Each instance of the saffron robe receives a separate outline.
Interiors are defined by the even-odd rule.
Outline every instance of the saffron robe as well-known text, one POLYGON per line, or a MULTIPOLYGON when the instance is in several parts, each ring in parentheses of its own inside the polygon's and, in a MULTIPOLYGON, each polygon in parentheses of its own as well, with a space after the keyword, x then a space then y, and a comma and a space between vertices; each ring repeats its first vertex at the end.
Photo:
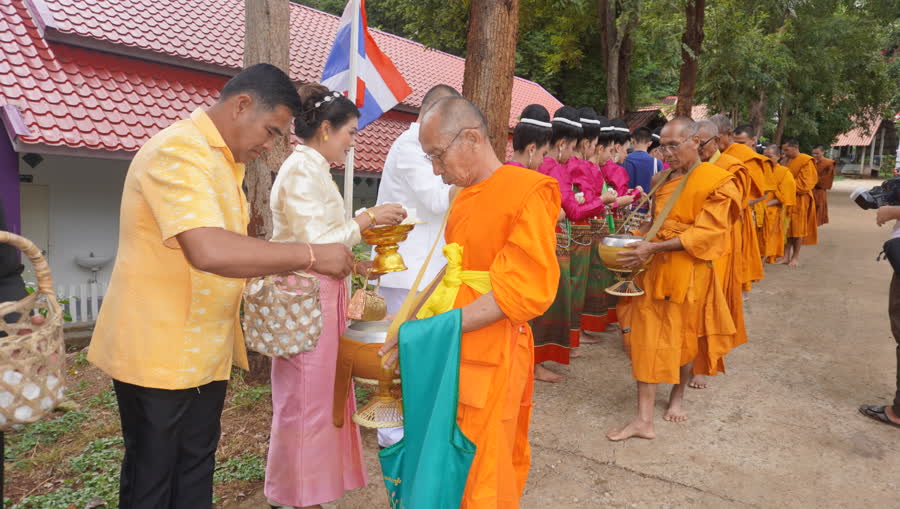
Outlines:
POLYGON ((772 206, 766 205, 761 238, 762 253, 768 263, 773 263, 784 254, 786 230, 785 225, 786 209, 796 203, 796 185, 793 177, 789 169, 783 165, 777 164, 767 176, 767 187, 771 189, 766 198, 766 203, 773 199, 779 200, 780 204, 772 206))
POLYGON ((817 214, 817 226, 829 223, 827 203, 827 191, 832 188, 835 174, 835 161, 827 158, 823 158, 816 162, 818 181, 813 190, 817 214))
POLYGON ((817 216, 813 190, 818 181, 818 174, 814 160, 811 156, 801 153, 786 164, 795 180, 796 186, 796 204, 788 208, 788 212, 790 220, 787 236, 791 238, 802 238, 802 245, 815 245, 817 241, 817 226, 816 222, 817 216))
POLYGON ((764 275, 756 225, 753 214, 753 209, 749 207, 749 201, 755 200, 762 197, 765 184, 765 168, 772 164, 768 159, 758 154, 746 145, 734 143, 725 150, 724 154, 732 156, 739 160, 747 169, 748 179, 741 183, 747 187, 741 189, 743 197, 742 208, 742 221, 745 226, 742 230, 743 243, 741 249, 742 262, 741 267, 742 273, 741 280, 744 285, 744 289, 749 290, 749 283, 763 279, 764 275))
MULTIPOLYGON (((728 252, 723 256, 713 261, 717 277, 725 295, 736 330, 733 347, 747 342, 748 337, 746 331, 743 308, 743 279, 744 273, 742 269, 743 259, 744 230, 748 229, 755 234, 755 224, 745 224, 744 214, 740 214, 733 223, 730 231, 728 252)), ((709 162, 732 173, 735 177, 735 183, 741 193, 742 199, 742 206, 746 206, 746 193, 753 187, 749 171, 737 158, 727 154, 717 153, 709 162)))
MULTIPOLYGON (((684 250, 658 253, 653 257, 646 271, 637 276, 636 281, 645 291, 644 295, 620 300, 619 310, 626 341, 630 344, 633 374, 639 382, 679 384, 679 367, 694 361, 694 373, 712 375, 724 370, 722 359, 733 343, 735 329, 726 300, 712 262, 726 254, 730 243, 729 231, 740 214, 741 194, 734 182, 735 175, 710 163, 702 163, 695 168, 678 200, 652 242, 659 242, 678 237, 684 246, 684 250)), ((654 216, 658 216, 684 175, 663 184, 657 192, 653 205, 654 216)))
MULTIPOLYGON (((560 208, 560 192, 557 181, 530 170, 507 165, 499 168, 488 179, 460 191, 451 209, 445 235, 447 245, 457 243, 463 248, 462 265, 463 271, 488 271, 494 298, 507 317, 481 329, 463 334, 460 356, 459 399, 457 420, 461 430, 476 446, 476 455, 471 467, 461 509, 517 508, 530 466, 528 431, 531 413, 533 384, 533 340, 528 321, 542 314, 554 300, 559 280, 554 229, 560 208)), ((483 294, 462 283, 452 308, 463 308, 483 294)))

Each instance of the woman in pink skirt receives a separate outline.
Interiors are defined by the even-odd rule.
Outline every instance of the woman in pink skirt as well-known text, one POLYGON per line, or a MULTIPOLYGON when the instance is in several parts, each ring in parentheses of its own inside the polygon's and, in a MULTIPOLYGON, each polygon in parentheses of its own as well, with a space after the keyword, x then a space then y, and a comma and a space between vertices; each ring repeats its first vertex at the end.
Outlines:
MULTIPOLYGON (((346 326, 347 282, 319 275, 323 330, 315 349, 289 358, 274 358, 271 369, 273 418, 264 492, 271 507, 318 508, 321 504, 339 499, 345 491, 365 486, 367 482, 359 429, 350 418, 356 407, 352 390, 346 402, 344 426, 338 428, 333 424, 332 408, 339 338, 346 326)), ((352 220, 345 219, 343 201, 330 173, 330 164, 341 164, 353 144, 358 122, 359 112, 355 105, 342 95, 317 84, 301 86, 300 93, 303 103, 303 113, 295 119, 295 134, 304 140, 281 166, 270 196, 273 215, 273 242, 340 243, 350 247, 360 242, 362 230, 378 224, 399 224, 406 216, 401 205, 389 204, 368 209, 352 220)), ((364 274, 371 264, 360 263, 356 270, 364 274)))

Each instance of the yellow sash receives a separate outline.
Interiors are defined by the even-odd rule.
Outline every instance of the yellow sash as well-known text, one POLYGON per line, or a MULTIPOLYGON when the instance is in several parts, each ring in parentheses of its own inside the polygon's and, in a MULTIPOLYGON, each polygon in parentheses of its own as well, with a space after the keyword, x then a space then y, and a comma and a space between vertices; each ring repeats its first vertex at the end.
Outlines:
POLYGON ((417 314, 417 318, 422 319, 443 313, 451 310, 455 302, 461 285, 465 284, 480 293, 485 294, 492 290, 489 271, 462 271, 463 247, 456 243, 445 245, 443 250, 447 263, 444 276, 431 295, 417 314))

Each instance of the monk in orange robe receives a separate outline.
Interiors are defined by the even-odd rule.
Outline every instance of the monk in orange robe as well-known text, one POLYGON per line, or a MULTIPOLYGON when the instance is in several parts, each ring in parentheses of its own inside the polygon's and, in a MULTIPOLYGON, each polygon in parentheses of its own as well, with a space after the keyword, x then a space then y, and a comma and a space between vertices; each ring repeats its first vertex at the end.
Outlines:
POLYGON ((761 280, 764 276, 763 265, 760 250, 758 228, 753 209, 762 198, 765 185, 765 171, 770 162, 755 151, 755 137, 752 126, 744 125, 732 130, 730 118, 720 114, 709 119, 719 127, 719 143, 721 152, 736 158, 747 168, 749 177, 748 189, 742 191, 746 201, 742 210, 743 231, 742 262, 742 282, 744 291, 749 291, 753 282, 761 280))
POLYGON ((770 159, 774 166, 771 172, 766 175, 767 185, 767 193, 760 246, 767 263, 775 263, 780 258, 784 256, 786 231, 785 226, 786 209, 796 204, 796 186, 793 176, 788 168, 778 163, 781 155, 779 146, 775 144, 769 144, 764 151, 764 155, 770 159))
POLYGON ((816 145, 811 152, 817 169, 818 181, 813 190, 813 193, 816 206, 817 218, 817 227, 829 223, 827 203, 827 191, 832 188, 835 175, 835 161, 824 157, 825 153, 825 149, 823 145, 816 145))
POLYGON ((782 151, 785 164, 789 169, 795 180, 796 186, 796 204, 788 209, 790 221, 788 228, 788 241, 782 263, 786 263, 791 267, 798 267, 800 259, 799 255, 801 245, 815 245, 817 241, 817 219, 816 206, 813 191, 818 181, 818 174, 814 160, 810 155, 799 152, 799 142, 795 139, 789 139, 782 144, 782 151))
MULTIPOLYGON (((463 98, 446 98, 435 104, 422 119, 419 138, 423 150, 433 164, 434 172, 445 182, 462 188, 451 207, 445 234, 448 264, 439 283, 421 309, 432 314, 462 308, 462 332, 457 420, 462 432, 477 445, 476 454, 469 473, 461 507, 465 509, 518 508, 530 466, 528 431, 531 414, 533 382, 533 338, 528 321, 544 313, 554 300, 559 278, 554 228, 562 204, 557 180, 530 170, 500 163, 488 138, 485 120, 478 108, 463 98)), ((381 350, 386 353, 397 343, 393 338, 381 350)), ((396 350, 386 362, 392 365, 396 350)))
MULTIPOLYGON (((736 330, 732 347, 746 343, 748 338, 746 331, 743 308, 743 273, 741 265, 743 258, 743 249, 744 221, 742 213, 731 226, 728 252, 723 256, 713 261, 717 277, 725 295, 736 330)), ((701 161, 710 163, 727 170, 735 176, 734 182, 742 196, 741 207, 746 209, 749 193, 754 186, 747 167, 739 160, 733 156, 721 153, 718 148, 718 127, 710 120, 696 121, 697 133, 701 138, 700 151, 701 161)), ((696 374, 689 383, 689 388, 704 389, 708 387, 708 376, 701 374, 696 374)))
POLYGON ((683 406, 684 391, 692 372, 700 374, 713 375, 722 370, 721 360, 731 347, 735 329, 721 285, 711 262, 725 255, 729 249, 731 225, 739 218, 742 196, 734 182, 735 176, 725 169, 700 161, 699 147, 703 140, 697 135, 695 123, 688 118, 679 118, 667 123, 661 132, 660 146, 673 172, 655 177, 668 179, 659 187, 653 203, 654 223, 671 199, 675 201, 660 228, 643 226, 647 240, 632 244, 618 256, 625 266, 636 269, 650 263, 635 281, 646 291, 643 295, 619 301, 620 321, 630 342, 633 374, 638 383, 638 416, 624 427, 610 430, 606 438, 615 441, 636 437, 655 438, 654 411, 657 383, 674 384, 664 419, 678 423, 687 419, 683 406))

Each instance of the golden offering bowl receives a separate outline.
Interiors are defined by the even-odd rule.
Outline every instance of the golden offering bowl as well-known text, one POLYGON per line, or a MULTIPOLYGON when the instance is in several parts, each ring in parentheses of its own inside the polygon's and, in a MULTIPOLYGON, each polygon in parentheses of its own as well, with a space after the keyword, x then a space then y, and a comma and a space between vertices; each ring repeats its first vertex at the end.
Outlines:
POLYGON ((643 237, 628 235, 610 235, 603 238, 598 246, 598 253, 604 265, 613 272, 619 281, 611 286, 605 289, 608 294, 625 297, 639 296, 644 294, 643 290, 632 280, 649 265, 650 259, 642 266, 636 269, 626 268, 618 258, 619 254, 627 249, 626 246, 636 242, 643 241, 643 237))
POLYGON ((363 240, 368 244, 375 247, 376 256, 373 261, 372 273, 378 275, 407 270, 407 267, 398 251, 399 243, 407 239, 409 233, 417 223, 408 224, 376 226, 362 231, 363 240))

